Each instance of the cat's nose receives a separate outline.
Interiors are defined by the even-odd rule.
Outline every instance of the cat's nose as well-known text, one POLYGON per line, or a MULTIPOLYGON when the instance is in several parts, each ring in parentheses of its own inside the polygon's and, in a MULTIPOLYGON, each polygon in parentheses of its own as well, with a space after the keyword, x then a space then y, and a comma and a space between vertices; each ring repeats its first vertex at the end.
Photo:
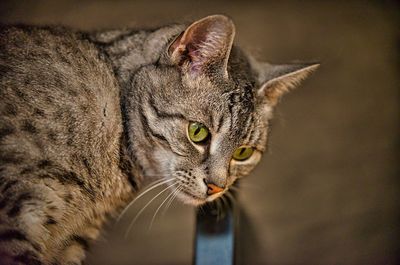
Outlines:
POLYGON ((207 194, 210 195, 218 193, 224 190, 224 188, 211 183, 207 183, 208 191, 207 189, 207 194))

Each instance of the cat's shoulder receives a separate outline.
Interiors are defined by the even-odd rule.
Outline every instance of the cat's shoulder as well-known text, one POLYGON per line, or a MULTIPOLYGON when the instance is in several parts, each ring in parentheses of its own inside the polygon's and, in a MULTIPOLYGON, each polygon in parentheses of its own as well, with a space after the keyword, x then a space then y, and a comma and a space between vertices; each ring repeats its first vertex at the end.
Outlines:
POLYGON ((101 51, 90 41, 86 33, 78 30, 63 26, 53 25, 42 26, 21 24, 0 24, 0 64, 9 71, 2 73, 1 79, 9 74, 13 74, 21 70, 34 73, 40 72, 41 76, 46 73, 53 76, 57 73, 61 74, 66 78, 79 78, 91 76, 93 77, 106 74, 110 76, 110 67, 101 51))
MULTIPOLYGON (((25 109, 37 107, 36 105, 40 105, 48 110, 54 111, 64 109, 68 106, 74 106, 74 110, 83 109, 88 102, 95 106, 104 106, 107 101, 109 105, 118 106, 119 87, 111 66, 104 58, 103 54, 79 31, 61 26, 36 26, 19 24, 17 25, 0 25, 0 103, 4 104, 23 105, 25 109)), ((102 108, 93 109, 93 115, 102 114, 102 108)))

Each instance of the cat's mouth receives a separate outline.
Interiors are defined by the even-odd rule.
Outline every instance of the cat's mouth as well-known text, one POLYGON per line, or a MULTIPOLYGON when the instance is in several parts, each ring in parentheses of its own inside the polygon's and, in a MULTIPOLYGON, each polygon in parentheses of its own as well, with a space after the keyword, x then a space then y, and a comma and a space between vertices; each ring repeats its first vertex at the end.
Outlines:
POLYGON ((181 200, 185 203, 197 206, 201 205, 207 202, 207 198, 202 198, 198 196, 192 194, 186 191, 182 190, 178 196, 179 197, 181 197, 181 200))
POLYGON ((179 192, 181 196, 180 196, 184 203, 190 204, 192 205, 199 206, 212 201, 214 200, 223 194, 223 192, 220 193, 222 194, 208 196, 202 197, 197 196, 190 193, 186 191, 183 190, 179 192))

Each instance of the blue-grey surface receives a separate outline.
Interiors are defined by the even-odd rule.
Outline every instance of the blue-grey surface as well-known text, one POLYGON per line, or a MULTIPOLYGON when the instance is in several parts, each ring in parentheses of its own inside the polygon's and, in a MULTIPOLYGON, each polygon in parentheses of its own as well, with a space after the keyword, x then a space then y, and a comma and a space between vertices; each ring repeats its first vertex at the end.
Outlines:
POLYGON ((197 211, 194 259, 194 265, 207 265, 211 264, 226 265, 233 265, 235 252, 234 246, 235 234, 235 224, 233 212, 230 208, 227 208, 221 216, 218 215, 218 211, 213 211, 213 209, 206 208, 202 211, 197 211))

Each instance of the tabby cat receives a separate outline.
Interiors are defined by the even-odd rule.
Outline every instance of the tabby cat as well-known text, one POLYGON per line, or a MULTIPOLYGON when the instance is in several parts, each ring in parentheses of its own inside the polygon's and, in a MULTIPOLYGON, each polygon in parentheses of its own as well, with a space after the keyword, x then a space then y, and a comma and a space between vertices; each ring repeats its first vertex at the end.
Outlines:
POLYGON ((265 151, 272 112, 280 97, 316 69, 319 64, 297 64, 275 65, 260 63, 245 54, 233 43, 235 28, 231 20, 224 15, 212 15, 188 25, 177 24, 150 30, 111 30, 91 32, 81 32, 59 27, 0 26, 0 264, 82 264, 89 241, 95 239, 107 216, 115 216, 137 193, 146 182, 157 181, 168 185, 185 204, 200 205, 222 196, 238 178, 248 175, 258 162, 265 151))

